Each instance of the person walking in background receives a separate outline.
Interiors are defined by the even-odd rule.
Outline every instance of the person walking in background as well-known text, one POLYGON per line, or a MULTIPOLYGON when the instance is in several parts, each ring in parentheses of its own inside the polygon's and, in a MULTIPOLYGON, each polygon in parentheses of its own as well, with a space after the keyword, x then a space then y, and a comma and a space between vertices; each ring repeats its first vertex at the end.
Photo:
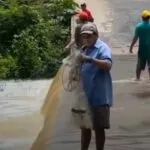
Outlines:
POLYGON ((74 45, 79 49, 81 48, 83 44, 82 41, 80 34, 81 27, 86 23, 88 22, 88 17, 87 13, 83 12, 80 12, 77 16, 76 22, 77 24, 76 29, 75 27, 74 39, 71 40, 65 48, 65 49, 64 53, 69 54, 70 52, 71 47, 74 45))
POLYGON ((87 13, 88 17, 88 21, 90 22, 94 22, 94 19, 91 12, 87 7, 86 3, 82 3, 80 6, 82 11, 87 13))
POLYGON ((149 76, 150 78, 150 25, 149 21, 150 17, 150 12, 148 10, 144 10, 142 13, 142 22, 138 23, 135 29, 135 34, 132 41, 129 51, 131 52, 129 53, 133 53, 133 47, 139 38, 138 56, 138 58, 136 70, 136 80, 140 80, 141 72, 143 70, 145 70, 146 63, 148 66, 149 76))
MULTIPOLYGON (((79 58, 82 63, 81 72, 81 77, 83 85, 83 88, 85 92, 88 102, 90 108, 92 113, 92 118, 93 128, 95 132, 96 142, 96 150, 104 150, 105 138, 105 129, 109 129, 110 127, 110 107, 112 106, 113 102, 113 96, 112 91, 113 93, 112 84, 112 80, 110 72, 112 65, 112 57, 110 48, 102 41, 98 38, 98 30, 95 24, 90 22, 85 24, 84 24, 81 29, 81 36, 86 47, 83 52, 79 58)), ((91 129, 83 128, 81 130, 81 150, 88 150, 91 138, 91 129)))

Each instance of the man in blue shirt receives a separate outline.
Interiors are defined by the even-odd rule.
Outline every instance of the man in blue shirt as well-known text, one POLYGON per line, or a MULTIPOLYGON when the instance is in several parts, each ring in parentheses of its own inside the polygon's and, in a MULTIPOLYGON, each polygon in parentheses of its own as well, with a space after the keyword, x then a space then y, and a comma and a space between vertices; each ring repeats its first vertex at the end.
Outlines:
MULTIPOLYGON (((112 80, 110 72, 110 70, 112 66, 112 60, 111 51, 109 47, 102 41, 98 38, 98 31, 96 25, 93 23, 86 23, 81 29, 81 36, 82 38, 86 48, 85 48, 83 53, 80 57, 80 59, 83 63, 82 64, 81 76, 83 84, 84 89, 91 109, 93 121, 93 127, 95 132, 96 140, 96 149, 99 150, 104 150, 105 138, 105 129, 109 129, 110 127, 110 106, 111 108, 113 102, 112 85, 112 80)), ((81 129, 81 150, 88 150, 91 138, 91 130, 89 129, 81 129)))

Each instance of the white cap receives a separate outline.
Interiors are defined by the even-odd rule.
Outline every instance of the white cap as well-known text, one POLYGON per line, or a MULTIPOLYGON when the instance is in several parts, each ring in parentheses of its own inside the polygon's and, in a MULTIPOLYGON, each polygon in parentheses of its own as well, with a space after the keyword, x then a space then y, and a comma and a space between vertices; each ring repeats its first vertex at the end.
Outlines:
POLYGON ((82 26, 80 34, 93 34, 94 33, 98 34, 98 30, 96 24, 89 22, 87 23, 82 26))

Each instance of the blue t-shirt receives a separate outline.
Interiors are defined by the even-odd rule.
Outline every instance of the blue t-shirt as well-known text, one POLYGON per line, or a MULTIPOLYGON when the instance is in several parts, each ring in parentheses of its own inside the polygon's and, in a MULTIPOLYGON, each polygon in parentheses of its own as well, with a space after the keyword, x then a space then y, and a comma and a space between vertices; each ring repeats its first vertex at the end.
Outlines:
MULTIPOLYGON (((83 87, 87 96, 89 104, 92 106, 90 107, 95 107, 104 105, 109 104, 107 105, 112 106, 113 102, 113 97, 112 80, 111 76, 110 71, 105 71, 103 70, 98 66, 94 64, 86 62, 85 61, 82 65, 81 75, 83 83, 83 87)), ((112 65, 112 60, 111 51, 110 49, 105 43, 98 39, 95 44, 92 48, 85 49, 84 54, 93 58, 99 59, 102 60, 108 60, 112 65)))

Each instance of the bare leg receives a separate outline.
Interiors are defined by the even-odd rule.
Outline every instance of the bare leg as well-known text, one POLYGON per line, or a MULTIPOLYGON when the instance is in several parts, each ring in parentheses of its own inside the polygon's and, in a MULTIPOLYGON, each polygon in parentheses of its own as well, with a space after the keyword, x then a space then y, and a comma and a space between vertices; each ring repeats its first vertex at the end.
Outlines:
POLYGON ((91 136, 92 134, 90 129, 81 129, 81 150, 88 150, 91 139, 91 136))
POLYGON ((105 130, 103 129, 97 129, 95 130, 96 142, 96 150, 104 150, 105 140, 105 130))
POLYGON ((150 80, 150 68, 148 68, 149 78, 150 80))
POLYGON ((136 80, 140 80, 141 71, 142 70, 137 67, 136 70, 136 80))
POLYGON ((150 60, 148 60, 147 64, 148 68, 149 78, 150 81, 150 60))

